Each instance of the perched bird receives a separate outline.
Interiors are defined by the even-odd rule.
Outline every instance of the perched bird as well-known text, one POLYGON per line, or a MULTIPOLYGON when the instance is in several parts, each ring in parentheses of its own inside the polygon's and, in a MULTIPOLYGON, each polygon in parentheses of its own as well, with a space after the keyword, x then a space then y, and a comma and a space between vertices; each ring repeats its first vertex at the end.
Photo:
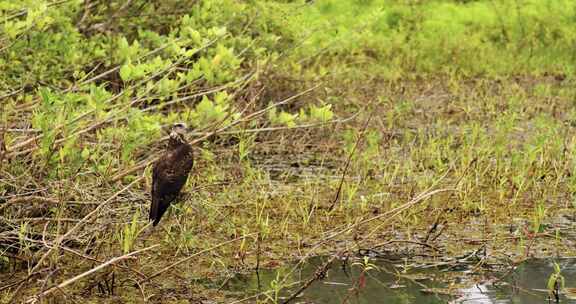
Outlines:
POLYGON ((184 138, 187 128, 184 123, 175 123, 171 129, 168 144, 165 154, 154 164, 153 169, 151 198, 152 196, 152 202, 149 215, 149 220, 153 222, 153 226, 157 225, 161 218, 172 202, 176 199, 186 182, 193 165, 193 153, 191 145, 184 138))

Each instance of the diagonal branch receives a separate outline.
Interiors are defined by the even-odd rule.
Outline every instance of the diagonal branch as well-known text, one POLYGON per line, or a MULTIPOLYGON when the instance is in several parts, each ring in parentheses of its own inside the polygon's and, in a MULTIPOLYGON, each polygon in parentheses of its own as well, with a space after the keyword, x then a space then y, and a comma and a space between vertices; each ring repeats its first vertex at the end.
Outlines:
POLYGON ((77 281, 98 271, 120 261, 143 252, 155 248, 161 245, 158 244, 139 250, 114 258, 87 271, 65 281, 61 283, 56 286, 50 288, 43 292, 32 297, 25 302, 27 303, 36 303, 43 297, 50 294, 55 291, 65 287, 77 281))
MULTIPOLYGON (((286 104, 297 98, 306 94, 318 88, 319 84, 313 87, 287 98, 279 102, 273 104, 265 108, 250 114, 242 118, 236 120, 227 125, 210 132, 204 133, 204 135, 190 142, 191 146, 192 145, 196 144, 206 139, 218 134, 221 134, 227 130, 243 122, 249 121, 259 116, 264 114, 272 109, 281 105, 286 104)), ((160 157, 159 153, 135 166, 119 173, 112 177, 112 182, 118 181, 127 175, 131 174, 152 164, 156 162, 160 157)))
POLYGON ((63 235, 57 238, 54 242, 55 246, 49 248, 47 252, 43 255, 37 263, 28 273, 34 273, 37 269, 42 263, 45 258, 56 248, 58 248, 58 244, 59 244, 77 230, 87 222, 90 218, 96 214, 105 206, 121 194, 126 191, 134 185, 142 180, 145 177, 139 177, 123 188, 111 196, 83 218, 73 227, 69 230, 63 235))
POLYGON ((351 163, 352 158, 355 153, 360 141, 364 138, 367 128, 372 117, 374 112, 371 111, 369 116, 365 122, 362 128, 361 133, 354 145, 347 159, 339 184, 336 194, 328 210, 328 211, 332 211, 338 201, 339 200, 343 185, 347 172, 351 163))
POLYGON ((242 240, 251 236, 258 234, 259 233, 252 233, 221 243, 209 248, 200 251, 187 257, 177 261, 151 275, 146 279, 139 283, 143 283, 149 281, 171 269, 183 263, 192 259, 193 258, 223 246, 237 241, 242 240))

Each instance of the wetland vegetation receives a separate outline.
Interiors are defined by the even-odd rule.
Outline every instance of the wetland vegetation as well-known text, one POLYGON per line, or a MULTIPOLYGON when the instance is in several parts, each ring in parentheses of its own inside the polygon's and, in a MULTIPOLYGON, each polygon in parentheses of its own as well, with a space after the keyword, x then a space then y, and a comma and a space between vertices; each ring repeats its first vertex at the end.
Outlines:
MULTIPOLYGON (((342 260, 354 268, 352 283, 336 301, 363 303, 362 293, 375 289, 409 288, 433 294, 432 299, 458 299, 457 291, 471 286, 504 283, 529 259, 548 258, 558 262, 540 268, 542 293, 563 299, 576 285, 564 257, 574 257, 576 237, 576 132, 576 4, 567 0, 447 0, 413 1, 387 0, 249 1, 227 0, 186 1, 109 0, 0 0, 0 303, 241 303, 284 303, 310 291, 309 301, 322 301, 319 281, 329 282, 342 260), (154 230, 146 218, 150 204, 151 166, 166 146, 166 126, 183 121, 194 128, 187 136, 195 151, 195 165, 181 196, 154 230), (422 268, 458 270, 459 285, 444 277, 425 287, 408 270, 422 268), (241 274, 249 278, 254 274, 275 275, 253 294, 252 285, 232 289, 241 274), (394 268, 383 274, 382 260, 392 261, 394 268), (309 264, 315 269, 293 274, 309 264), (387 278, 366 282, 366 277, 387 278)), ((401 296, 401 304, 413 301, 401 296)))

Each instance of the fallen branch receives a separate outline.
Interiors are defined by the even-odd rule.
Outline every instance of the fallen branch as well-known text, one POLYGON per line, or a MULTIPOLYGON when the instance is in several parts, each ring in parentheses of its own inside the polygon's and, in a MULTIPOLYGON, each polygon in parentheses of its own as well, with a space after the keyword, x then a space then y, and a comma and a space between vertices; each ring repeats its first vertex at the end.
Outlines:
POLYGON ((65 281, 56 286, 52 287, 45 291, 39 294, 34 296, 26 301, 26 303, 35 303, 39 301, 43 297, 53 292, 73 283, 104 268, 108 266, 135 255, 151 249, 160 246, 158 244, 139 250, 135 251, 125 255, 114 258, 102 264, 76 276, 65 281))
POLYGON ((42 264, 43 260, 56 248, 58 248, 58 244, 59 244, 77 230, 84 224, 93 216, 98 213, 101 209, 113 200, 118 196, 130 188, 137 183, 141 181, 145 177, 140 177, 135 180, 114 194, 79 221, 76 225, 69 230, 63 235, 59 237, 53 242, 55 246, 49 248, 47 252, 42 256, 38 262, 28 273, 32 273, 36 271, 38 267, 42 264))

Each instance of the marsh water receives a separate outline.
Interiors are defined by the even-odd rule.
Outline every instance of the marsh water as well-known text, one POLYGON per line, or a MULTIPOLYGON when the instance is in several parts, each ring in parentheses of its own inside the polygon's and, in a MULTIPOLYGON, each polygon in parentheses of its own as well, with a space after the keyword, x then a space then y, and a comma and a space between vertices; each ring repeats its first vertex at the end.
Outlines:
MULTIPOLYGON (((521 303, 525 304, 538 303, 548 303, 547 283, 549 277, 553 272, 554 262, 559 264, 567 288, 576 287, 576 259, 532 259, 522 263, 512 269, 496 271, 472 271, 473 265, 455 268, 445 267, 415 267, 407 263, 401 264, 375 260, 370 260, 372 270, 365 271, 367 265, 361 260, 353 262, 338 261, 331 264, 326 277, 322 280, 316 281, 302 292, 292 303, 385 303, 389 304, 404 303, 429 304, 436 303, 521 303)), ((255 295, 247 302, 255 302, 257 294, 260 299, 274 298, 281 303, 291 295, 321 267, 327 258, 317 257, 301 265, 289 265, 273 270, 260 270, 258 275, 254 273, 237 275, 219 284, 234 297, 240 299, 255 295), (262 294, 268 290, 267 295, 262 294), (278 292, 273 292, 275 287, 278 292)), ((563 295, 560 303, 576 303, 576 300, 570 299, 563 295)))

